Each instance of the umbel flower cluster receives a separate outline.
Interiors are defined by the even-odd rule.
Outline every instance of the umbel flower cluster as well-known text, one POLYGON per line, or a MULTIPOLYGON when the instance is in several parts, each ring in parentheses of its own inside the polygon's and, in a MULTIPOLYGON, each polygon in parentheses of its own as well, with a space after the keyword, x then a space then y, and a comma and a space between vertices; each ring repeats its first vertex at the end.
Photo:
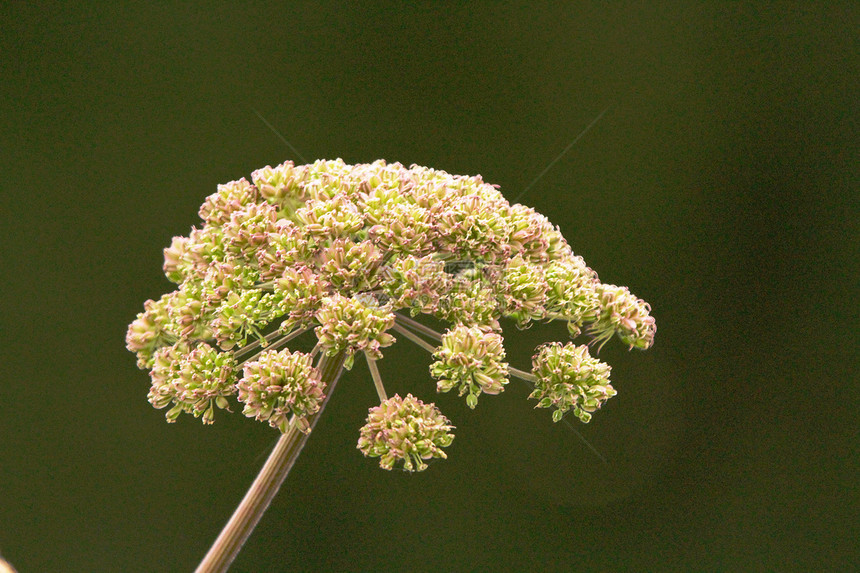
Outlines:
POLYGON ((242 404, 242 413, 281 430, 309 431, 308 418, 319 410, 328 384, 318 368, 321 355, 343 356, 345 369, 352 368, 356 355, 364 354, 381 403, 371 408, 357 447, 367 456, 380 457, 380 466, 391 470, 399 461, 406 471, 422 471, 428 459, 442 457, 453 439, 450 422, 434 406, 410 395, 387 397, 375 363, 400 334, 433 353, 430 371, 439 392, 457 391, 473 409, 482 394, 500 394, 512 376, 531 382, 537 407, 554 409, 552 420, 559 421, 568 410, 585 423, 616 392, 609 381, 610 367, 592 356, 587 345, 551 343, 538 348, 529 373, 507 364, 500 319, 509 319, 522 329, 537 321, 564 320, 572 339, 583 333, 599 346, 615 335, 630 348, 646 349, 652 345, 656 328, 648 305, 623 287, 601 283, 596 273, 574 254, 557 227, 530 207, 509 203, 495 187, 476 177, 451 175, 439 170, 380 161, 358 165, 322 160, 298 167, 291 162, 255 171, 251 177, 221 185, 200 207, 201 224, 186 237, 175 237, 164 253, 164 273, 178 288, 157 300, 149 300, 127 331, 127 346, 151 377, 150 402, 157 408, 167 408, 168 422, 186 413, 212 424, 217 409, 228 409, 232 399, 242 404), (310 354, 282 349, 290 340, 312 329, 318 342, 310 354), (441 334, 414 319, 426 314, 450 326, 441 334))

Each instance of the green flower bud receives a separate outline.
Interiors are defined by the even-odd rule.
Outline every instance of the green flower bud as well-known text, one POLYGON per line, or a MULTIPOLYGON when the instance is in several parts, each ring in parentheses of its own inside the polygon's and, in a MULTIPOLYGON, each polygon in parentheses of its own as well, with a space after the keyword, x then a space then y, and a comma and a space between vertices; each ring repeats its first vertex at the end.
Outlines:
POLYGON ((469 274, 462 273, 451 280, 449 290, 439 298, 437 307, 436 316, 444 320, 457 324, 473 325, 498 331, 501 329, 498 320, 501 315, 497 298, 493 289, 482 279, 472 279, 469 274))
POLYGON ((417 257, 411 255, 398 257, 380 273, 383 280, 382 286, 396 308, 408 308, 413 316, 422 313, 433 313, 439 310, 440 293, 450 290, 451 278, 444 271, 444 263, 432 256, 417 257))
POLYGON ((173 238, 170 246, 164 249, 164 259, 163 270, 167 278, 172 282, 178 284, 182 283, 188 275, 192 273, 193 264, 187 256, 187 244, 190 238, 177 236, 173 238))
POLYGON ((587 346, 576 346, 570 343, 563 346, 557 342, 540 346, 538 354, 533 357, 533 373, 537 379, 534 390, 529 398, 539 400, 537 406, 542 408, 555 407, 553 414, 553 422, 559 421, 568 410, 572 409, 574 414, 583 422, 588 423, 593 412, 600 408, 605 401, 617 393, 609 382, 610 366, 590 356, 587 346))
POLYGON ((174 237, 170 247, 164 249, 164 260, 163 269, 167 278, 172 282, 180 284, 189 279, 203 277, 211 263, 215 261, 223 261, 226 253, 222 228, 214 226, 207 226, 202 229, 193 229, 188 237, 174 237))
POLYGON ((349 200, 345 194, 339 193, 330 199, 311 199, 296 212, 296 218, 306 234, 313 236, 330 238, 347 237, 362 229, 364 225, 364 216, 353 202, 349 200))
POLYGON ((536 263, 545 263, 548 259, 549 240, 543 235, 545 218, 531 208, 520 204, 515 204, 509 208, 507 215, 510 227, 510 240, 512 252, 520 255, 528 261, 536 263))
POLYGON ((460 396, 467 395, 467 406, 474 408, 481 392, 493 395, 500 393, 508 382, 508 365, 505 361, 505 354, 502 337, 497 333, 463 325, 459 325, 443 334, 442 344, 433 355, 438 360, 432 364, 430 370, 432 376, 437 379, 437 391, 446 392, 457 387, 460 396))
MULTIPOLYGON (((193 229, 184 245, 184 250, 182 259, 185 264, 184 268, 188 269, 185 278, 200 278, 204 277, 209 266, 212 262, 225 261, 227 252, 222 228, 217 226, 205 226, 201 229, 193 229)), ((182 271, 183 267, 177 269, 182 271)))
POLYGON ((334 160, 318 160, 307 166, 307 174, 303 186, 305 192, 310 200, 316 200, 325 201, 333 198, 337 195, 343 193, 350 200, 358 195, 357 174, 361 172, 360 166, 347 165, 341 158, 334 160))
POLYGON ((193 287, 187 281, 183 286, 189 292, 193 291, 203 302, 205 307, 210 310, 220 305, 230 292, 252 289, 259 278, 259 274, 255 266, 250 266, 240 259, 228 256, 225 261, 211 263, 202 281, 193 287))
POLYGON ((186 339, 193 338, 208 338, 209 333, 207 319, 205 315, 205 307, 196 284, 187 281, 180 288, 169 295, 168 299, 167 312, 170 319, 170 329, 186 339))
POLYGON ((432 239, 434 235, 430 210, 413 203, 410 197, 401 193, 400 186, 403 181, 398 179, 389 186, 379 184, 369 193, 361 192, 359 205, 365 211, 369 237, 384 251, 398 253, 409 253, 416 256, 431 252, 433 248, 432 239))
POLYGON ((509 238, 510 232, 508 220, 499 214, 507 209, 507 202, 500 200, 494 203, 483 201, 480 195, 474 194, 450 201, 445 212, 439 214, 437 224, 440 250, 455 253, 459 256, 468 259, 480 259, 490 262, 504 261, 510 254, 509 238))
POLYGON ((294 166, 292 161, 288 161, 274 168, 267 166, 252 173, 252 180, 265 200, 279 209, 279 213, 284 216, 290 217, 298 207, 304 204, 308 197, 302 189, 302 185, 307 176, 308 166, 294 166))
POLYGON ((347 350, 347 357, 344 368, 351 369, 355 352, 366 351, 372 359, 380 359, 382 355, 379 348, 390 346, 396 339, 387 332, 394 324, 395 318, 388 305, 380 306, 372 295, 359 295, 349 298, 335 294, 323 300, 322 306, 315 319, 321 324, 315 330, 319 342, 329 355, 334 355, 343 350, 347 350))
POLYGON ((573 256, 572 250, 563 236, 558 226, 554 225, 543 215, 538 215, 535 218, 536 223, 540 226, 540 234, 547 244, 546 253, 549 261, 556 261, 568 259, 573 256))
POLYGON ((259 330, 272 320, 284 314, 283 310, 280 304, 280 298, 277 294, 265 293, 259 290, 248 290, 240 293, 231 292, 224 301, 214 312, 214 316, 211 325, 215 337, 222 349, 227 350, 231 349, 237 345, 244 345, 250 334, 262 338, 259 330))
POLYGON ((282 326, 282 330, 290 330, 293 325, 311 320, 320 308, 323 300, 327 295, 327 284, 307 266, 296 266, 285 269, 281 277, 274 282, 274 293, 280 300, 279 305, 280 311, 288 315, 282 326))
POLYGON ((548 286, 546 306, 547 311, 550 315, 567 321, 569 331, 572 337, 578 336, 582 326, 587 320, 593 320, 599 305, 596 289, 599 284, 596 273, 587 266, 581 257, 571 256, 565 259, 550 262, 545 268, 545 278, 548 286))
POLYGON ((278 279, 286 268, 312 265, 318 246, 317 241, 308 237, 303 229, 291 221, 284 219, 279 219, 276 223, 276 230, 268 234, 268 241, 256 253, 257 263, 260 270, 260 278, 265 281, 278 279))
POLYGON ((214 411, 216 407, 223 409, 227 408, 228 403, 225 397, 235 394, 234 375, 236 364, 232 354, 219 352, 205 343, 200 343, 192 349, 187 342, 179 342, 172 346, 163 348, 156 352, 153 368, 151 372, 152 385, 149 395, 150 402, 157 408, 163 408, 172 403, 175 405, 166 415, 168 422, 173 422, 181 412, 189 413, 196 417, 202 417, 204 423, 211 424, 214 420, 214 411))
POLYGON ((253 203, 237 211, 231 213, 229 221, 223 225, 223 235, 226 246, 228 252, 256 264, 256 252, 267 244, 269 233, 275 232, 278 228, 276 224, 278 216, 277 209, 273 206, 266 203, 253 203))
POLYGON ((529 321, 542 319, 546 313, 544 306, 546 299, 546 294, 549 287, 544 277, 544 272, 541 266, 526 262, 521 256, 518 255, 506 263, 500 279, 495 284, 502 307, 502 312, 507 316, 516 320, 518 326, 525 326, 529 321))

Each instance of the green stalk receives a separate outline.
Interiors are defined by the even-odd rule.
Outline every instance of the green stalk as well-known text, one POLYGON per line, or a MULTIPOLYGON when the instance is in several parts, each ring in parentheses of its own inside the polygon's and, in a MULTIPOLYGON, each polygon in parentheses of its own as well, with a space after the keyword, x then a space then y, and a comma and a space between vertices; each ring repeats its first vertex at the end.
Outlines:
POLYGON ((323 355, 318 364, 321 374, 321 378, 326 384, 326 395, 318 412, 308 418, 311 430, 306 434, 300 432, 293 423, 287 432, 283 434, 250 488, 230 519, 197 568, 195 573, 223 573, 227 570, 266 510, 293 466, 315 426, 334 390, 341 373, 345 357, 345 351, 333 356, 323 355))
POLYGON ((371 358, 366 352, 365 354, 366 360, 376 389, 381 403, 387 401, 387 396, 375 359, 371 358))
POLYGON ((439 333, 431 328, 400 313, 395 313, 396 317, 396 320, 400 321, 411 328, 424 334, 438 341, 442 341, 443 335, 439 333))
POLYGON ((432 354, 436 351, 436 347, 430 344, 409 330, 399 324, 396 321, 392 327, 395 332, 398 332, 417 345, 432 354))

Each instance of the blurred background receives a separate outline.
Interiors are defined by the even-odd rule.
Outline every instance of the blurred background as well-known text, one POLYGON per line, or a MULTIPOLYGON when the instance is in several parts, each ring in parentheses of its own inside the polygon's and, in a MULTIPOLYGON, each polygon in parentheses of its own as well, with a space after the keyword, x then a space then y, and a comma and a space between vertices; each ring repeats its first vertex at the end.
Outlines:
MULTIPOLYGON (((197 208, 218 185, 298 156, 257 116, 257 111, 308 160, 342 157, 348 164, 384 159, 484 177, 511 198, 518 196, 608 106, 606 113, 520 200, 548 216, 605 282, 625 285, 651 303, 658 327, 655 347, 631 353, 615 340, 601 351, 619 395, 577 431, 605 458, 605 464, 575 433, 526 400, 529 389, 513 381, 502 395, 483 398, 473 412, 455 395, 436 396, 426 353, 401 340, 379 364, 390 393, 413 393, 437 404, 458 428, 448 458, 419 475, 382 471, 354 447, 375 390, 363 364, 346 374, 296 466, 231 571, 849 571, 858 564, 858 270, 858 11, 855 3, 423 3, 415 7, 392 3, 55 3, 4 3, 0 119, 3 256, 0 363, 0 552, 21 571, 192 571, 261 467, 277 436, 271 428, 238 415, 221 414, 210 428, 187 416, 170 425, 147 403, 148 377, 124 346, 125 331, 146 300, 173 289, 161 273, 162 249, 197 223, 197 208)), ((506 323, 506 345, 511 364, 526 369, 537 343, 567 338, 563 326, 547 325, 520 333, 506 323)))

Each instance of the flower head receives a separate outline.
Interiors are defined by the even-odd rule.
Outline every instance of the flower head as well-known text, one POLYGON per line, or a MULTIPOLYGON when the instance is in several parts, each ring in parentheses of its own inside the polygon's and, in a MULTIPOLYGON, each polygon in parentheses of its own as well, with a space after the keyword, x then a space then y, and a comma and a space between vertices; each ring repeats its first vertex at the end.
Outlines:
POLYGON ((444 272, 445 264, 439 260, 430 255, 419 257, 409 255, 397 258, 383 273, 383 288, 393 304, 397 307, 409 310, 410 314, 415 316, 421 313, 433 313, 439 310, 440 297, 437 293, 448 291, 451 280, 448 274, 444 272))
POLYGON ((545 306, 548 287, 543 266, 528 262, 518 255, 508 261, 505 265, 499 281, 501 288, 500 298, 505 314, 516 321, 518 325, 523 326, 534 320, 538 320, 544 317, 546 313, 545 306))
POLYGON ((609 382, 611 368, 606 364, 590 356, 587 346, 576 346, 570 343, 564 345, 554 343, 541 346, 538 353, 533 359, 533 373, 536 378, 535 388, 529 398, 540 400, 536 407, 546 408, 554 406, 553 421, 559 421, 567 410, 572 409, 575 415, 583 422, 589 422, 592 414, 608 399, 617 393, 609 382))
POLYGON ((261 337, 260 330, 268 324, 271 320, 284 314, 278 295, 264 292, 258 289, 250 289, 245 291, 231 292, 220 306, 214 311, 211 326, 215 337, 222 348, 226 350, 232 349, 237 345, 244 345, 250 335, 261 337))
POLYGON ((293 325, 313 319, 319 310, 328 292, 327 284, 310 268, 306 266, 292 266, 284 269, 280 277, 274 283, 273 290, 279 301, 279 308, 287 317, 282 323, 281 329, 287 331, 291 329, 293 325))
POLYGON ((395 318, 389 307, 379 305, 372 295, 364 295, 348 298, 336 293, 324 300, 316 318, 321 324, 316 329, 317 338, 321 346, 332 355, 346 349, 348 357, 345 365, 347 369, 351 368, 353 355, 360 350, 366 352, 374 359, 381 358, 380 348, 390 346, 395 340, 393 336, 387 332, 394 324, 395 318))
POLYGON ((310 355, 298 352, 292 353, 288 350, 279 351, 264 351, 257 360, 244 364, 244 375, 237 385, 239 401, 244 404, 243 415, 267 422, 282 432, 286 432, 289 426, 289 416, 295 416, 300 430, 308 431, 309 427, 306 418, 318 411, 325 396, 323 392, 326 385, 320 378, 320 372, 313 367, 310 355))
POLYGON ((173 403, 174 407, 167 413, 167 422, 174 422, 181 412, 189 413, 196 417, 202 417, 204 423, 211 424, 214 419, 214 410, 216 406, 221 409, 225 409, 229 406, 226 397, 235 394, 234 377, 235 361, 231 353, 222 353, 205 343, 200 343, 192 349, 188 343, 182 341, 168 347, 163 347, 155 353, 153 367, 151 373, 152 386, 149 395, 150 402, 157 408, 163 408, 173 403))
POLYGON ((223 225, 229 221, 233 213, 258 202, 260 198, 259 189, 243 178, 217 187, 217 192, 207 197, 199 211, 200 218, 206 223, 213 226, 223 225))
POLYGON ((438 379, 437 390, 445 393, 457 387, 460 395, 466 395, 466 403, 471 409, 477 405, 478 397, 482 392, 493 395, 501 393, 508 382, 508 366, 505 361, 505 353, 502 343, 502 338, 499 334, 476 327, 460 325, 444 334, 441 345, 433 356, 438 359, 430 368, 432 376, 438 379))
POLYGON ((340 237, 349 237, 364 227, 365 219, 363 214, 355 204, 350 201, 346 194, 338 193, 332 198, 311 199, 304 206, 297 210, 295 217, 306 233, 312 236, 335 238, 340 237))
POLYGON ((409 394, 404 398, 396 395, 377 406, 369 409, 367 422, 361 430, 357 447, 368 457, 380 457, 380 468, 391 470, 398 461, 403 461, 403 469, 410 472, 422 471, 428 467, 424 460, 435 458, 448 458, 442 449, 450 445, 455 437, 449 431, 454 428, 433 404, 426 404, 409 394))
POLYGON ((647 349, 652 345, 656 331, 656 323, 654 318, 650 316, 650 305, 632 294, 627 287, 621 287, 613 285, 599 284, 596 289, 599 302, 599 309, 595 322, 589 327, 589 332, 595 336, 595 342, 602 344, 616 332, 621 340, 631 348, 647 349))
POLYGON ((175 342, 178 338, 177 334, 170 331, 169 326, 170 321, 167 311, 169 295, 163 295, 159 301, 147 300, 144 304, 144 312, 138 314, 136 320, 129 325, 126 337, 126 346, 128 350, 137 354, 139 368, 151 368, 154 364, 154 353, 159 349, 175 342))
POLYGON ((307 418, 320 409, 326 384, 314 362, 320 356, 344 355, 344 368, 352 368, 355 354, 366 353, 381 406, 372 409, 358 446, 389 469, 400 459, 407 470, 420 471, 429 457, 445 457, 441 448, 451 443, 448 421, 432 406, 412 397, 388 399, 375 362, 395 340, 391 330, 429 350, 434 358, 430 371, 439 392, 457 391, 473 409, 481 394, 500 394, 511 376, 533 381, 538 407, 555 407, 554 421, 570 409, 584 421, 615 392, 608 380, 609 366, 590 356, 587 347, 556 343, 539 347, 532 375, 507 364, 502 335, 507 320, 524 329, 548 319, 564 321, 572 339, 584 332, 598 348, 615 335, 632 349, 652 346, 656 327, 649 305, 620 286, 603 284, 581 257, 575 255, 557 227, 531 207, 510 203, 495 186, 476 176, 453 175, 441 170, 382 161, 352 166, 337 158, 299 166, 289 162, 256 170, 250 176, 218 186, 199 209, 201 223, 164 249, 163 271, 176 290, 146 304, 126 332, 126 346, 137 355, 138 367, 151 370, 150 401, 172 421, 185 411, 208 422, 236 396, 246 415, 285 431, 291 426, 308 431, 307 418), (318 345, 310 355, 277 349, 313 329, 318 345), (422 315, 446 324, 444 335, 414 319, 422 315))

